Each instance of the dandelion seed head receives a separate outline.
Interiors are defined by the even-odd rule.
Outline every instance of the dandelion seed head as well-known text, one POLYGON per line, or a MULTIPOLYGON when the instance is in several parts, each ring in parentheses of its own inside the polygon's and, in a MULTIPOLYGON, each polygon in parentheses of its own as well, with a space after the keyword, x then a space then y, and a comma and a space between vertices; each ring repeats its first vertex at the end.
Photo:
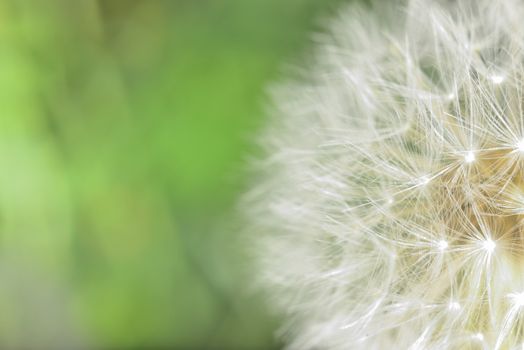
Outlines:
POLYGON ((253 274, 269 295, 270 305, 285 318, 280 333, 290 349, 466 349, 479 347, 499 350, 519 348, 524 341, 524 293, 520 292, 524 283, 524 140, 524 2, 516 0, 405 0, 405 8, 396 8, 386 1, 371 10, 352 5, 342 10, 325 35, 319 36, 315 63, 305 71, 305 79, 285 82, 274 88, 274 117, 260 139, 265 156, 256 164, 257 180, 241 206, 246 213, 257 268, 253 274))

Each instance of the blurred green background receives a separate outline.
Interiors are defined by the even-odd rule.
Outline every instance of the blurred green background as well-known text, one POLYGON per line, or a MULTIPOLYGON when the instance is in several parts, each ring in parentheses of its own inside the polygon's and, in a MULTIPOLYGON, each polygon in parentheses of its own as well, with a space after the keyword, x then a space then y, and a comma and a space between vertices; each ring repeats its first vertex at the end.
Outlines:
POLYGON ((277 349, 273 334, 276 321, 269 318, 263 304, 250 293, 243 269, 247 265, 237 238, 235 201, 247 183, 246 160, 254 150, 253 137, 264 121, 265 88, 282 75, 284 64, 302 61, 311 43, 310 34, 319 28, 318 21, 334 11, 339 0, 21 0, 0 0, 0 348, 191 349, 277 349))

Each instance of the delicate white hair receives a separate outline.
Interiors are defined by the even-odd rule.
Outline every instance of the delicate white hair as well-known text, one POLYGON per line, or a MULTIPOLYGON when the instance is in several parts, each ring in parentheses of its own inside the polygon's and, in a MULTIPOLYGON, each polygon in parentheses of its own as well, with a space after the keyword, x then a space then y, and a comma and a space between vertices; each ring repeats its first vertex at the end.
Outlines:
POLYGON ((302 78, 280 85, 275 91, 274 117, 261 139, 266 156, 257 163, 261 177, 245 197, 257 265, 257 280, 267 287, 273 304, 286 318, 281 333, 289 349, 522 349, 524 338, 524 2, 515 0, 477 0, 445 1, 413 0, 401 8, 380 11, 349 5, 333 22, 328 33, 320 36, 315 63, 302 78))

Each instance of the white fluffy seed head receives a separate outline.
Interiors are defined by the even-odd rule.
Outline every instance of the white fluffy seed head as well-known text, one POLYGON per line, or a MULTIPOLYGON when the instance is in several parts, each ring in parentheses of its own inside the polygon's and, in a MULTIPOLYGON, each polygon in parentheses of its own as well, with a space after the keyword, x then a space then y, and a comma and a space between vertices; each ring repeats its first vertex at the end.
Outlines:
POLYGON ((516 0, 471 0, 457 1, 411 0, 404 9, 378 7, 385 13, 349 7, 332 23, 330 34, 322 36, 315 66, 300 81, 280 85, 275 91, 275 119, 261 140, 268 156, 259 163, 261 179, 245 199, 255 243, 259 282, 266 286, 277 309, 287 316, 282 332, 290 349, 517 349, 524 343, 524 163, 524 20, 524 3, 516 0))

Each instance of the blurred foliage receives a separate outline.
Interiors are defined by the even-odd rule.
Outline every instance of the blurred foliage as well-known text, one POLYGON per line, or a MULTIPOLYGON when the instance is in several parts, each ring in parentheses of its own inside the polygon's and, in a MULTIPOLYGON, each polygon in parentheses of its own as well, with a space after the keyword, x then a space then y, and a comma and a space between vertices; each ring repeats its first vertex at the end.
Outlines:
POLYGON ((246 180, 243 170, 246 157, 253 150, 252 137, 263 121, 263 95, 265 86, 279 75, 283 62, 298 58, 315 24, 314 19, 334 7, 338 0, 98 0, 1 0, 0 5, 0 273, 0 347, 130 347, 265 349, 273 346, 273 324, 258 301, 250 297, 241 272, 245 262, 236 238, 234 203, 246 180))

